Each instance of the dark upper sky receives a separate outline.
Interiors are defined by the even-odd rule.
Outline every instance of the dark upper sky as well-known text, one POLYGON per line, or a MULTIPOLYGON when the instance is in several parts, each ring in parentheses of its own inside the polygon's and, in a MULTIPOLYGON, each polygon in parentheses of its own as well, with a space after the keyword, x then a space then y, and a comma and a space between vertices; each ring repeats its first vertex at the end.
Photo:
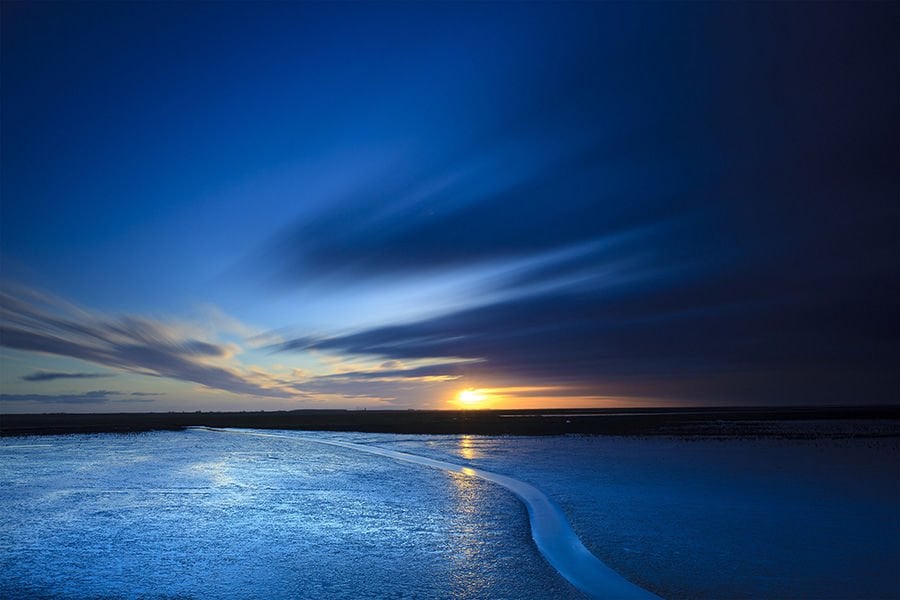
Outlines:
POLYGON ((806 404, 899 402, 900 213, 900 3, 541 4, 7 3, 2 6, 2 216, 0 224, 3 288, 0 323, 4 411, 339 406, 447 406, 460 389, 478 389, 484 405, 806 404))

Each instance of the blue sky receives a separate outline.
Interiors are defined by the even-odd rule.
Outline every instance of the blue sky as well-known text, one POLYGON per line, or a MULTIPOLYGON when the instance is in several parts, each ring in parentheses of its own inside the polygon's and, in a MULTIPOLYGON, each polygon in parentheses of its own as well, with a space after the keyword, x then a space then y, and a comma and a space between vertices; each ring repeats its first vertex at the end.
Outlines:
POLYGON ((2 211, 0 215, 2 408, 3 412, 354 407, 449 407, 462 389, 481 389, 485 406, 634 406, 700 404, 865 404, 897 401, 900 114, 897 4, 570 4, 6 3, 2 9, 2 211))

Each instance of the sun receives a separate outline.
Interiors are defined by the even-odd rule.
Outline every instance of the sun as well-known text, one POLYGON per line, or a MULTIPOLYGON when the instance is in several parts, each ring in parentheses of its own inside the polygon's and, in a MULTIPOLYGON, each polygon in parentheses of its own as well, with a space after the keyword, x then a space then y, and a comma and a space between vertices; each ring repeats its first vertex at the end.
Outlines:
POLYGON ((470 388, 460 391, 457 396, 457 400, 463 407, 470 408, 474 408, 484 403, 487 399, 486 395, 478 390, 470 388))

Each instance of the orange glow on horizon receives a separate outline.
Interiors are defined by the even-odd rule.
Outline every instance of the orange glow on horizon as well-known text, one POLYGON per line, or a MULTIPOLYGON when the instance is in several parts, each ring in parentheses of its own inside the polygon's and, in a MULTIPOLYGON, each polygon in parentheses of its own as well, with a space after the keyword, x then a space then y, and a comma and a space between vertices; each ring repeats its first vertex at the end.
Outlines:
POLYGON ((493 409, 508 410, 617 408, 646 407, 653 398, 639 398, 610 395, 573 395, 565 386, 516 386, 482 387, 478 388, 470 387, 456 392, 447 402, 448 407, 453 409, 474 410, 493 409))

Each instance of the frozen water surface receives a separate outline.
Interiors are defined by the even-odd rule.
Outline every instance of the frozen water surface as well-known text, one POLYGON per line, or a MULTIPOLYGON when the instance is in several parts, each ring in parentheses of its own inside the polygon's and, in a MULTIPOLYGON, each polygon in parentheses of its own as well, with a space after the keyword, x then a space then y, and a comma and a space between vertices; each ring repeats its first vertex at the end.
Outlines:
POLYGON ((53 597, 416 598, 576 598, 581 596, 544 562, 531 541, 526 512, 516 498, 498 486, 467 477, 307 441, 302 438, 363 443, 477 467, 512 476, 540 487, 564 509, 584 544, 603 560, 628 578, 665 597, 746 597, 871 598, 900 596, 900 507, 900 449, 896 438, 848 440, 680 440, 667 438, 415 436, 333 433, 278 432, 294 440, 187 431, 144 434, 7 438, 0 442, 0 597, 53 597))
POLYGON ((582 597, 544 562, 530 541, 526 511, 512 495, 486 482, 346 450, 290 440, 189 431, 126 435, 102 435, 4 439, 0 484, 0 545, 1 597, 8 598, 62 597, 329 598, 461 598, 582 597))

